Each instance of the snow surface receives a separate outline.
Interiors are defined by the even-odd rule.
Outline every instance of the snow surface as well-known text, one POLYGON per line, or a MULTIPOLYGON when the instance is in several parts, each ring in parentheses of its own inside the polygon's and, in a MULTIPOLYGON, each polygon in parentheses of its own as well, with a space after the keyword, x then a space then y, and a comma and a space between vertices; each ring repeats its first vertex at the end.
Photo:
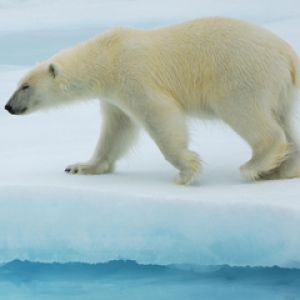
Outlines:
MULTIPOLYGON (((6 262, 16 259, 49 262, 58 261, 104 262, 116 259, 131 259, 141 263, 167 264, 184 263, 207 265, 224 264, 236 265, 300 267, 300 179, 247 183, 240 179, 238 167, 250 157, 250 148, 225 125, 205 122, 191 122, 191 147, 202 155, 205 169, 201 179, 193 187, 177 187, 170 181, 176 172, 163 158, 155 145, 145 134, 141 134, 139 143, 128 156, 119 162, 116 174, 99 176, 72 176, 64 174, 64 167, 71 163, 87 160, 92 153, 100 130, 99 110, 97 100, 89 103, 23 117, 9 116, 4 110, 0 111, 1 132, 0 213, 0 262, 6 262)), ((210 15, 227 15, 249 20, 262 24, 287 40, 300 54, 300 41, 299 37, 300 17, 298 1, 272 1, 272 10, 268 0, 252 1, 250 5, 243 1, 180 1, 175 6, 173 1, 59 1, 0 1, 0 97, 3 107, 23 73, 40 60, 44 59, 61 48, 71 45, 113 25, 124 25, 153 27, 195 17, 210 15)), ((300 122, 296 119, 297 129, 300 122)))

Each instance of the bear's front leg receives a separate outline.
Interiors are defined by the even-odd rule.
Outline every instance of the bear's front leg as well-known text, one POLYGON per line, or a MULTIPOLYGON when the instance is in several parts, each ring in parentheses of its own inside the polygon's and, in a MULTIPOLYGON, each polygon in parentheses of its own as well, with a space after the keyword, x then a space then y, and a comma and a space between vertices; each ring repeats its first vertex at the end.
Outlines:
POLYGON ((173 166, 179 170, 179 174, 175 179, 175 183, 182 185, 188 185, 192 183, 201 171, 202 166, 198 154, 188 149, 188 136, 184 114, 174 99, 159 93, 145 98, 141 97, 141 101, 137 102, 135 106, 131 108, 133 113, 145 129, 156 143, 167 161, 169 161, 173 166))
POLYGON ((66 173, 75 174, 93 175, 100 174, 109 173, 113 172, 114 166, 108 162, 104 162, 100 163, 96 161, 89 161, 91 162, 82 163, 78 163, 71 165, 67 166, 65 170, 66 173))
POLYGON ((102 133, 98 141, 93 157, 87 162, 74 164, 66 167, 65 172, 72 174, 78 174, 91 175, 109 173, 114 171, 115 162, 125 154, 133 143, 137 135, 137 127, 129 117, 118 108, 107 103, 102 103, 102 114, 103 118, 102 133))

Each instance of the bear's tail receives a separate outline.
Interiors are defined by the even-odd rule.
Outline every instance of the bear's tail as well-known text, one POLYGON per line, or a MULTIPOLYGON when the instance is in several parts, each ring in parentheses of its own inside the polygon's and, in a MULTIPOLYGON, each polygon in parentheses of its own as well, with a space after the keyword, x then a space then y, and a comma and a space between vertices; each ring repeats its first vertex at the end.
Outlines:
POLYGON ((299 79, 300 73, 300 64, 299 59, 297 55, 293 50, 292 53, 290 55, 290 71, 292 83, 296 88, 300 88, 300 77, 299 79))

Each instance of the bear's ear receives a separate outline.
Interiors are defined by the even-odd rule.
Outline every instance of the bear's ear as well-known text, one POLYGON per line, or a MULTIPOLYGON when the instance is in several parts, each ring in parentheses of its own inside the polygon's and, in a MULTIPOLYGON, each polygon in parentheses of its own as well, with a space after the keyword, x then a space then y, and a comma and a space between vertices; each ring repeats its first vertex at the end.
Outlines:
POLYGON ((56 78, 57 77, 59 73, 59 69, 57 65, 53 63, 50 63, 48 69, 50 75, 54 78, 56 78))

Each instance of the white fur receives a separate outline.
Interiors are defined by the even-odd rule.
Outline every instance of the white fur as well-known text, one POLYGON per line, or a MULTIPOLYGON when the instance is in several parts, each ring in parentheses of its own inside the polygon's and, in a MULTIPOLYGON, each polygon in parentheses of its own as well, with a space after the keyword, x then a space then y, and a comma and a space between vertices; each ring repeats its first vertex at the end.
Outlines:
POLYGON ((154 140, 167 160, 180 171, 177 182, 181 184, 190 184, 201 170, 201 163, 197 154, 189 150, 185 116, 189 115, 221 119, 228 124, 251 146, 253 153, 251 160, 241 167, 242 175, 249 179, 272 178, 287 178, 300 176, 299 148, 291 127, 291 113, 299 80, 298 59, 291 47, 279 38, 266 30, 242 21, 220 17, 201 19, 178 25, 154 30, 116 29, 58 54, 29 73, 22 81, 31 84, 37 91, 39 98, 33 95, 27 104, 28 112, 45 107, 71 101, 98 97, 103 103, 103 123, 102 134, 93 157, 88 163, 71 165, 66 170, 71 173, 98 174, 112 171, 117 160, 122 157, 134 141, 138 127, 142 126, 154 140), (49 78, 49 63, 56 68, 55 78, 49 78), (43 102, 41 96, 45 96, 43 102))

